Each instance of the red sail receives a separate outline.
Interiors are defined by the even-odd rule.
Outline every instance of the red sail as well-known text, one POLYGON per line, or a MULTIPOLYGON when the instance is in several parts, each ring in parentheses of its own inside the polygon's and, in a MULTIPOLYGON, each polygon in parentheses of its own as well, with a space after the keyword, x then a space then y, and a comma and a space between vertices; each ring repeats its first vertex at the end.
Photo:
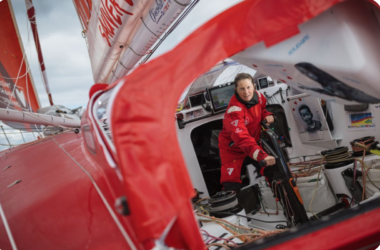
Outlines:
POLYGON ((1 25, 0 34, 0 103, 0 108, 4 108, 36 112, 40 107, 39 100, 30 74, 26 56, 24 56, 22 43, 18 31, 15 19, 10 1, 2 1, 0 4, 0 21, 1 25))
POLYGON ((74 0, 73 2, 77 12, 79 18, 82 26, 83 30, 87 30, 88 28, 88 24, 91 17, 92 1, 93 0, 74 0))
POLYGON ((138 65, 140 61, 163 35, 184 10, 190 4, 191 0, 174 1, 145 1, 115 0, 111 1, 103 0, 73 0, 74 5, 81 23, 83 31, 83 36, 87 38, 88 49, 91 62, 94 80, 96 82, 112 83, 116 79, 118 79, 130 73, 138 65))
POLYGON ((342 0, 319 1, 299 0, 290 1, 282 0, 257 0, 255 1, 244 1, 214 18, 199 28, 171 51, 139 68, 131 74, 114 83, 121 84, 113 104, 111 123, 119 163, 124 179, 126 195, 130 201, 131 219, 138 239, 143 242, 158 238, 173 218, 177 218, 169 233, 166 243, 176 248, 203 249, 198 229, 193 217, 189 202, 194 193, 178 143, 173 115, 179 97, 188 84, 201 74, 205 72, 218 62, 261 41, 270 47, 300 32, 298 26, 336 4, 342 0))

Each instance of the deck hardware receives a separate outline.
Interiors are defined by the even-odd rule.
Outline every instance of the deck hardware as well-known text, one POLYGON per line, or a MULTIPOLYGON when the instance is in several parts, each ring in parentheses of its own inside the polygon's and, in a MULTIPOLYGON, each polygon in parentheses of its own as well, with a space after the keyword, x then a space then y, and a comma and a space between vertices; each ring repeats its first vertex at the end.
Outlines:
POLYGON ((7 188, 9 188, 21 182, 23 180, 16 180, 16 181, 7 186, 7 188))
POLYGON ((115 202, 115 208, 118 213, 125 216, 130 214, 130 211, 128 206, 127 199, 125 196, 120 196, 122 197, 117 198, 115 202))
POLYGON ((3 170, 3 171, 11 167, 13 165, 9 165, 7 166, 1 170, 3 170))
POLYGON ((279 91, 281 98, 282 103, 285 103, 285 101, 283 97, 282 90, 281 86, 279 89, 279 91))
POLYGON ((288 228, 288 227, 284 225, 278 224, 277 226, 276 224, 276 229, 284 229, 288 228))

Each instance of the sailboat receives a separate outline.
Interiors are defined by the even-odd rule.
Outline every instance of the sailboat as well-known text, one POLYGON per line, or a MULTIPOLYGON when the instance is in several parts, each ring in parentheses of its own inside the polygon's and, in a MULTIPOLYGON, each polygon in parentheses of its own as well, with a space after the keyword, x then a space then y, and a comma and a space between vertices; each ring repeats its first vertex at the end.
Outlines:
MULTIPOLYGON (((253 0, 237 4, 201 26, 170 52, 135 68, 139 61, 170 25, 193 2, 187 1, 105 1, 73 0, 87 38, 95 83, 89 91, 90 101, 79 123, 60 115, 55 118, 46 114, 36 114, 38 103, 29 100, 32 88, 31 80, 12 85, 8 84, 19 73, 5 65, 1 75, 5 103, 15 107, 2 110, 1 120, 65 128, 62 133, 25 145, 1 152, 0 233, 1 249, 252 249, 296 247, 326 249, 370 249, 379 246, 380 221, 379 178, 380 159, 375 141, 379 139, 378 116, 380 95, 377 80, 379 25, 380 8, 374 1, 328 1, 318 2, 253 0), (277 119, 274 127, 268 128, 263 124, 263 144, 278 160, 272 185, 256 174, 252 165, 247 165, 240 197, 232 192, 224 192, 218 181, 220 167, 217 147, 215 143, 229 99, 233 93, 232 77, 237 73, 254 70, 254 80, 258 90, 268 100, 268 107, 277 119), (17 92, 21 92, 22 87, 29 112, 21 109, 17 92), (178 106, 178 99, 188 84, 192 85, 178 106), (305 105, 312 119, 302 119, 305 105), (357 157, 347 152, 351 142, 357 157), (343 156, 337 163, 335 156, 343 156)), ((14 57, 19 63, 23 51, 19 48, 19 54, 4 52, 0 58, 2 65, 14 57)), ((6 10, 11 21, 12 14, 8 0, 0 3, 1 18, 6 10)))

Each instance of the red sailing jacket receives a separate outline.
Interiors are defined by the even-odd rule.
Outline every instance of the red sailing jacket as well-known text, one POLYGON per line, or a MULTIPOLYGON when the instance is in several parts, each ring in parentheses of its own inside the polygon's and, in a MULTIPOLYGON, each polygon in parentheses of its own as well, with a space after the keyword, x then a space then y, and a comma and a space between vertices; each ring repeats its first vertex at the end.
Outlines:
POLYGON ((226 182, 237 182, 241 183, 240 174, 243 160, 248 156, 257 161, 261 161, 268 156, 257 143, 260 139, 261 127, 260 123, 266 116, 273 115, 265 109, 266 105, 266 99, 260 92, 256 91, 258 95, 258 103, 250 108, 248 108, 233 95, 224 116, 223 124, 223 128, 219 135, 219 146, 222 165, 221 170, 221 183, 226 182))

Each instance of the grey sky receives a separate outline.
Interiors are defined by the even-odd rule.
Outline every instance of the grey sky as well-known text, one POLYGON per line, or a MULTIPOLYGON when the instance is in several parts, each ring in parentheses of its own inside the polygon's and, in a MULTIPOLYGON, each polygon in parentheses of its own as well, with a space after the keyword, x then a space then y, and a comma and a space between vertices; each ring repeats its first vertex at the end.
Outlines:
MULTIPOLYGON (((90 62, 85 41, 81 34, 82 29, 72 2, 68 0, 62 1, 33 0, 36 11, 36 17, 42 50, 45 62, 46 70, 54 102, 71 108, 75 108, 79 106, 86 106, 88 101, 88 93, 93 81, 90 62)), ((171 35, 167 38, 156 52, 154 56, 155 57, 171 49, 199 26, 219 13, 242 0, 201 0, 193 10, 171 35)), ((40 98, 41 106, 49 106, 48 99, 42 82, 32 34, 30 30, 30 25, 27 21, 26 9, 24 0, 11 0, 13 6, 20 32, 28 58, 34 81, 40 98)))
MULTIPOLYGON (((92 78, 86 45, 84 40, 81 36, 81 29, 80 24, 71 1, 34 1, 37 14, 37 21, 42 50, 44 56, 47 74, 54 102, 60 104, 73 108, 86 104, 88 90, 92 83, 92 78)), ((49 105, 47 95, 42 83, 35 47, 32 34, 30 30, 30 25, 27 21, 26 9, 24 0, 12 0, 14 10, 18 24, 19 29, 28 58, 36 88, 39 94, 41 105, 45 106, 49 105), (28 29, 29 31, 29 40, 28 37, 28 29)))

